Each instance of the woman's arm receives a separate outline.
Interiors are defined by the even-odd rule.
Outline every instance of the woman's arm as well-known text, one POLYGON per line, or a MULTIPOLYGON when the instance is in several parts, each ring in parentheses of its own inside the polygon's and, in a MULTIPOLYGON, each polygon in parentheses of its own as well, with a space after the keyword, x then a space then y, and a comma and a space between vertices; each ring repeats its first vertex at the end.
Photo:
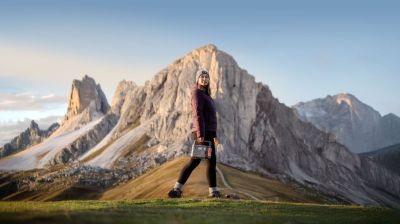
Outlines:
POLYGON ((191 101, 192 107, 193 120, 193 124, 195 128, 197 138, 203 138, 204 140, 205 132, 205 127, 203 110, 204 108, 204 100, 200 92, 200 90, 194 90, 192 93, 192 97, 191 101))

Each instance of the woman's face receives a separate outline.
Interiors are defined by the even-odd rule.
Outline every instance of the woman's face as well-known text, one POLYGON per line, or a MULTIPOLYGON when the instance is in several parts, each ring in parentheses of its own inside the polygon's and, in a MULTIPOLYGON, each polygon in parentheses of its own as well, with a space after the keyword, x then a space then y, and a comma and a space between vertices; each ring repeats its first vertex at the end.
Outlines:
POLYGON ((203 86, 207 86, 209 83, 209 76, 206 74, 202 74, 199 76, 198 83, 203 86))

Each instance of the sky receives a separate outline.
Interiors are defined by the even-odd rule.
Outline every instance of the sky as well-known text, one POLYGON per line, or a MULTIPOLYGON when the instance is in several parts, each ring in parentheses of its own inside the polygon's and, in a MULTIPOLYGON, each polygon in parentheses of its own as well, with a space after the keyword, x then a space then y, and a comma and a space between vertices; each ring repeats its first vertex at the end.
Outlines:
MULTIPOLYGON (((235 58, 241 68, 245 69, 259 81, 269 85, 275 97, 290 107, 297 103, 340 93, 350 93, 382 114, 393 113, 400 116, 400 87, 400 68, 397 63, 400 56, 400 2, 383 0, 371 1, 309 1, 291 0, 271 1, 177 1, 75 0, 0 0, 0 130, 20 130, 26 128, 31 119, 38 120, 41 127, 45 128, 53 121, 59 121, 66 112, 67 98, 73 79, 80 79, 86 74, 94 78, 101 86, 110 102, 117 84, 123 79, 131 80, 140 85, 177 59, 194 49, 211 43, 235 58)), ((13 134, 3 134, 0 143, 13 134)))

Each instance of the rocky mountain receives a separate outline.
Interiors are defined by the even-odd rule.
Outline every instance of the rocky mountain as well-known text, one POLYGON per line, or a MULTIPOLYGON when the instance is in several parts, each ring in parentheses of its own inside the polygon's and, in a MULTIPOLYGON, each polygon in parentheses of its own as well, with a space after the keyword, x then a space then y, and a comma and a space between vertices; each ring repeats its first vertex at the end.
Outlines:
POLYGON ((59 126, 58 122, 53 124, 46 130, 41 130, 38 125, 34 120, 32 120, 29 127, 23 132, 1 147, 0 148, 0 158, 16 153, 25 149, 29 147, 37 144, 41 142, 52 134, 59 126))
POLYGON ((359 155, 367 157, 379 164, 383 166, 400 176, 400 162, 399 164, 400 158, 400 144, 396 144, 391 146, 380 149, 365 153, 359 155))
POLYGON ((71 89, 67 112, 59 128, 54 133, 39 144, 30 147, 25 150, 7 157, 0 160, 0 169, 13 170, 26 170, 46 167, 61 163, 67 163, 76 160, 79 156, 83 154, 88 150, 93 147, 107 135, 117 121, 117 117, 113 114, 108 112, 110 109, 105 96, 101 89, 100 85, 97 85, 93 79, 86 75, 82 80, 74 80, 71 89))
POLYGON ((104 94, 99 84, 96 84, 94 79, 85 74, 82 80, 73 80, 69 96, 68 108, 63 120, 60 128, 57 132, 60 133, 64 132, 71 131, 78 129, 82 126, 104 115, 109 111, 110 107, 104 94))
POLYGON ((299 119, 291 108, 287 107, 276 100, 267 86, 261 83, 256 83, 253 77, 239 67, 231 56, 211 45, 193 51, 161 71, 150 81, 129 91, 121 108, 121 116, 117 125, 104 140, 80 158, 81 162, 89 165, 112 169, 130 169, 134 172, 140 172, 149 168, 158 166, 166 161, 188 152, 191 143, 190 132, 191 115, 190 100, 190 88, 193 84, 196 71, 200 68, 206 68, 210 72, 212 95, 217 105, 218 135, 222 144, 219 148, 218 157, 221 162, 243 170, 252 171, 284 180, 293 179, 316 190, 327 194, 340 200, 365 204, 398 204, 398 198, 392 198, 389 192, 398 192, 400 179, 392 177, 391 173, 372 162, 352 153, 330 135, 299 119), (378 189, 386 189, 387 194, 378 193, 378 189))
POLYGON ((299 103, 293 106, 297 114, 303 121, 310 122, 323 131, 334 134, 337 140, 348 147, 352 152, 359 153, 374 150, 392 145, 400 142, 400 118, 393 114, 389 114, 382 117, 379 112, 376 111, 371 107, 363 103, 354 96, 350 94, 343 94, 332 96, 328 96, 322 99, 316 99, 311 101, 299 103))
MULTIPOLYGON (((42 167, 46 164, 65 163, 73 166, 96 167, 102 170, 108 170, 135 178, 149 170, 188 153, 192 142, 191 135, 191 87, 194 83, 195 73, 200 67, 209 70, 212 95, 217 107, 218 135, 221 145, 218 146, 218 161, 240 170, 253 172, 285 183, 295 182, 312 191, 336 201, 372 205, 400 206, 400 180, 396 175, 372 161, 352 153, 328 134, 309 123, 299 119, 294 110, 280 103, 272 94, 267 85, 255 82, 255 78, 239 67, 233 57, 211 45, 207 45, 190 52, 156 74, 154 78, 141 86, 121 83, 114 96, 112 107, 106 115, 97 120, 84 124, 79 123, 69 126, 72 131, 58 137, 74 134, 74 139, 86 144, 73 144, 74 148, 70 148, 72 137, 51 142, 53 146, 57 145, 56 150, 46 151, 45 160, 38 159, 39 163, 30 166, 24 165, 18 160, 10 161, 0 160, 0 169, 11 169, 24 170, 42 167), (105 128, 98 127, 101 118, 109 122, 105 128), (102 135, 83 134, 90 132, 95 132, 102 128, 102 135), (58 147, 62 141, 69 144, 58 147)), ((14 158, 22 157, 16 153, 14 158)), ((32 148, 24 151, 37 150, 32 148)))
POLYGON ((85 74, 82 81, 78 80, 74 80, 71 88, 69 101, 66 115, 65 120, 69 120, 72 117, 82 113, 85 110, 92 109, 97 112, 100 112, 104 114, 108 111, 109 107, 107 100, 99 84, 96 85, 95 80, 86 75, 85 74))

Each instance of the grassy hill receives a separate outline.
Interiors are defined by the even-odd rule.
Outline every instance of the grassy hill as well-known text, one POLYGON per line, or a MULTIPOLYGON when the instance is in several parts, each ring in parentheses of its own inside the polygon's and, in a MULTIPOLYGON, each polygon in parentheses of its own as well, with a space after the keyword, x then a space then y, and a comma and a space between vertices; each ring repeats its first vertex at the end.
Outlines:
MULTIPOLYGON (((233 190, 224 185, 218 172, 217 179, 218 186, 224 195, 237 195, 243 199, 250 199, 249 194, 259 199, 265 199, 277 201, 304 202, 321 202, 322 198, 313 197, 312 195, 305 192, 300 193, 295 191, 293 187, 275 180, 262 177, 256 174, 239 170, 219 163, 217 166, 223 175, 227 183, 233 190)), ((182 168, 189 159, 188 157, 180 157, 148 172, 135 179, 104 192, 100 199, 110 200, 111 199, 146 199, 167 198, 167 193, 174 185, 182 168)), ((206 177, 206 161, 202 161, 198 167, 193 172, 184 187, 184 197, 195 198, 207 197, 208 193, 208 185, 206 177)))
MULTIPOLYGON (((67 168, 63 167, 48 171, 43 170, 35 171, 28 171, 12 174, 8 174, 0 175, 0 199, 13 201, 18 200, 52 201, 63 200, 78 200, 95 199, 110 200, 133 199, 154 199, 167 198, 167 192, 171 189, 178 177, 180 171, 184 165, 190 159, 187 157, 179 157, 149 171, 134 179, 116 186, 112 186, 104 188, 95 186, 88 186, 83 184, 78 180, 80 175, 74 175, 70 176, 58 175, 59 170, 67 168), (15 179, 22 178, 19 182, 24 182, 31 179, 35 176, 49 176, 51 175, 58 177, 49 181, 45 178, 40 181, 34 181, 36 187, 32 190, 29 184, 22 188, 17 188, 15 179)), ((328 198, 313 191, 304 189, 290 182, 284 183, 271 179, 260 176, 254 173, 242 171, 222 164, 218 164, 217 183, 223 195, 235 195, 242 199, 254 199, 276 201, 322 203, 329 202, 328 198)), ((184 198, 205 198, 208 194, 208 185, 206 177, 206 161, 202 161, 199 166, 195 169, 184 187, 184 198)), ((101 174, 96 174, 96 180, 103 180, 107 178, 101 174)))
POLYGON ((96 200, 88 201, 29 202, 0 202, 0 222, 9 224, 16 223, 55 223, 59 224, 68 223, 94 223, 98 224, 107 223, 220 223, 261 223, 266 224, 271 223, 275 224, 284 223, 316 223, 320 224, 339 223, 351 224, 356 223, 364 224, 373 223, 400 223, 400 211, 384 208, 376 208, 357 206, 329 205, 259 201, 216 199, 211 200, 189 199, 152 199, 147 200, 103 201, 96 200))

